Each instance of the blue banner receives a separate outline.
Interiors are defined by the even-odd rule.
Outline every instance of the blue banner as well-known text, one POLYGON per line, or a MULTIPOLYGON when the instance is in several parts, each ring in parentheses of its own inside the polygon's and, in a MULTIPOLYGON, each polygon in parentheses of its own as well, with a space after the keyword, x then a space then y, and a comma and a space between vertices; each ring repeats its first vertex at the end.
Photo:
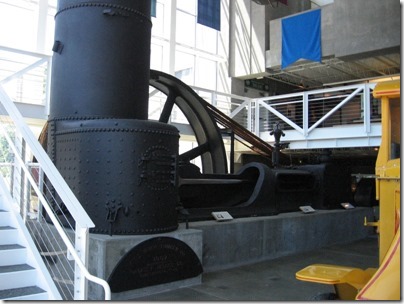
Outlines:
POLYGON ((210 27, 219 31, 220 31, 220 0, 198 0, 198 5, 197 22, 200 24, 210 27))
POLYGON ((156 17, 156 0, 152 0, 151 3, 151 15, 152 17, 156 17))
POLYGON ((291 17, 282 19, 282 62, 281 66, 283 70, 285 68, 289 65, 300 59, 306 59, 321 62, 322 53, 321 52, 321 9, 316 10, 301 14, 291 17))

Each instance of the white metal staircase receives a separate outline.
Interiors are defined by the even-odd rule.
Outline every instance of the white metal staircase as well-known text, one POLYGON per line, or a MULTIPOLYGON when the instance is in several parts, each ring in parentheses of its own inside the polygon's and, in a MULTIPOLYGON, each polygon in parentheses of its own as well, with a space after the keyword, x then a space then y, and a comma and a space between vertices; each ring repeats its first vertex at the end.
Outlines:
POLYGON ((0 300, 58 300, 62 299, 47 270, 45 265, 41 259, 40 255, 20 216, 13 209, 12 204, 6 194, 1 191, 0 194, 0 300))
POLYGON ((78 200, 25 122, 21 114, 0 84, 0 250, 0 300, 88 300, 88 280, 103 287, 105 300, 111 300, 110 288, 106 281, 90 274, 87 268, 88 263, 89 229, 95 226, 78 200), (73 222, 63 226, 60 218, 70 216, 73 222))

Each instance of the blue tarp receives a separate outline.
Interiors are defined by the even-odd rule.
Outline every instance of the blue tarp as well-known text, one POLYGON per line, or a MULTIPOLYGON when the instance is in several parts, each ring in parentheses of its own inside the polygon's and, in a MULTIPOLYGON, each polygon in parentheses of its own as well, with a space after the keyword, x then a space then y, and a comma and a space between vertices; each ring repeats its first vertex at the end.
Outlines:
POLYGON ((200 24, 210 27, 219 31, 220 31, 220 0, 198 0, 198 5, 197 22, 200 24))
POLYGON ((289 65, 300 59, 312 60, 321 62, 322 53, 321 52, 321 8, 310 12, 300 14, 292 17, 282 19, 282 69, 286 68, 289 65))

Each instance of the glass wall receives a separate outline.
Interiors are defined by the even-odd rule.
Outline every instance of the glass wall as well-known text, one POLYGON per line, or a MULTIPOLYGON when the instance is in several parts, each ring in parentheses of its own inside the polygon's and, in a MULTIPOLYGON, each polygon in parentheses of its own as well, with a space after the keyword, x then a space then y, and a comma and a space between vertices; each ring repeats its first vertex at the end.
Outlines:
POLYGON ((54 17, 56 10, 56 0, 2 0, 0 3, 0 32, 0 46, 5 46, 35 52, 43 52, 49 54, 53 43, 54 21, 54 17))
MULTIPOLYGON (((225 93, 230 93, 230 79, 228 75, 228 30, 229 26, 228 13, 229 0, 221 0, 221 32, 197 23, 198 9, 198 0, 156 0, 156 17, 152 17, 151 62, 151 69, 162 71, 177 77, 188 85, 225 93)), ((56 12, 57 0, 0 0, 0 76, 0 83, 12 74, 12 80, 2 83, 6 88, 9 94, 15 101, 43 105, 47 102, 48 78, 48 71, 54 36, 54 16, 56 12), (28 73, 19 73, 25 66, 29 66, 44 58, 49 59, 28 73)), ((154 93, 149 102, 149 119, 158 119, 166 97, 161 93, 154 93)), ((170 123, 187 123, 183 114, 175 107, 171 114, 170 123)), ((188 147, 194 147, 196 143, 192 139, 192 134, 182 138, 186 143, 181 144, 180 150, 188 150, 188 147)), ((213 94, 205 94, 206 101, 213 102, 208 98, 213 94)))
MULTIPOLYGON (((221 4, 222 17, 222 24, 224 23, 220 32, 216 30, 197 23, 197 0, 157 0, 156 17, 152 17, 153 26, 152 30, 151 61, 151 68, 160 70, 176 76, 187 84, 214 90, 218 88, 228 88, 228 85, 219 84, 217 77, 220 67, 227 67, 228 41, 228 21, 224 12, 228 11, 228 0, 224 0, 221 4), (219 40, 221 43, 219 48, 219 40)), ((226 82, 230 83, 229 78, 226 82)))
MULTIPOLYGON (((223 93, 230 93, 229 87, 230 79, 221 77, 220 84, 217 75, 227 75, 228 33, 228 0, 221 0, 222 21, 221 32, 197 23, 197 0, 157 0, 156 17, 152 17, 151 68, 169 73, 178 77, 187 84, 213 90, 221 89, 223 93)), ((0 0, 0 47, 7 47, 41 54, 52 55, 52 50, 54 31, 54 16, 56 12, 57 0, 0 0)))

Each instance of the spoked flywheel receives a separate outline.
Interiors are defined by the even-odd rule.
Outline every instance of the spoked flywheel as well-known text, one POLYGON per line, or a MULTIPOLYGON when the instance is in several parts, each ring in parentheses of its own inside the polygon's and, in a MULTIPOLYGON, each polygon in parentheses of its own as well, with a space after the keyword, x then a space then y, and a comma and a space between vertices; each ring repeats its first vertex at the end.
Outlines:
POLYGON ((167 96, 167 97, 158 122, 168 123, 175 104, 183 112, 193 130, 198 146, 180 155, 178 160, 185 162, 200 156, 202 161, 202 171, 206 174, 223 174, 227 173, 227 163, 225 150, 222 137, 219 129, 214 119, 205 105, 205 101, 199 96, 188 86, 178 79, 161 71, 150 70, 150 85, 162 92, 167 96))

